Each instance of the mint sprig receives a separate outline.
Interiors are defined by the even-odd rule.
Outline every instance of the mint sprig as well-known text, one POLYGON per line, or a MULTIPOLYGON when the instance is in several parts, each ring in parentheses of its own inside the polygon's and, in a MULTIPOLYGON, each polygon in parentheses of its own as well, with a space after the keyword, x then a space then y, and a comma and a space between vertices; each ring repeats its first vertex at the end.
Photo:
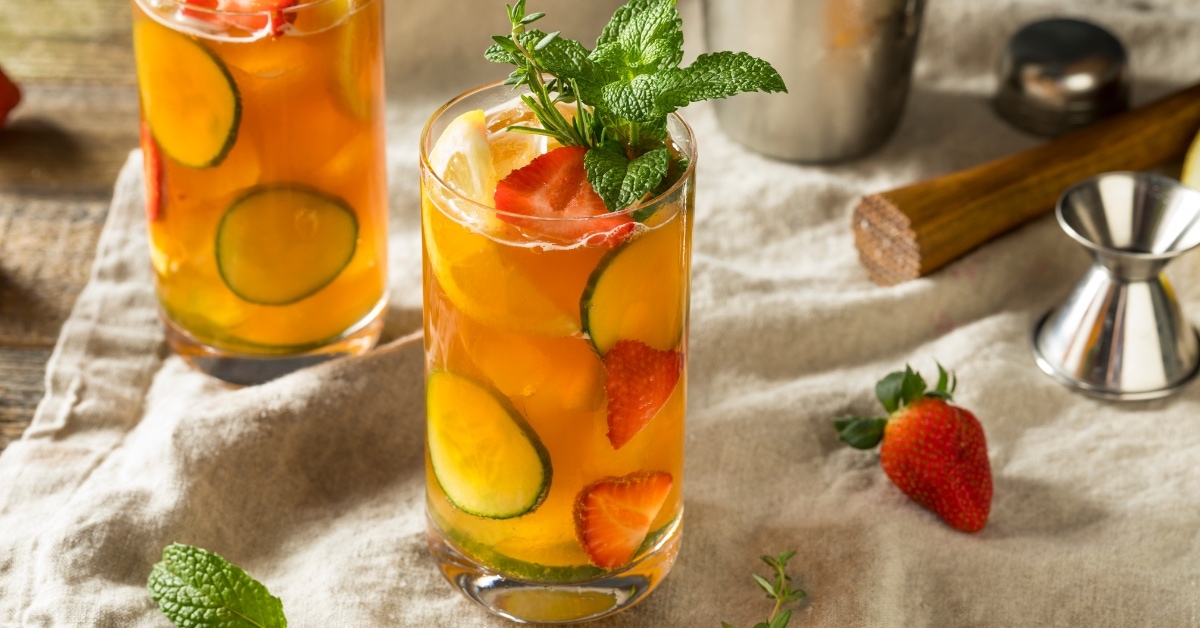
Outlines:
POLYGON ((180 628, 286 628, 287 624, 280 599, 271 595, 265 587, 241 569, 218 555, 199 548, 176 543, 164 548, 161 562, 154 565, 147 583, 150 595, 167 617, 180 628))
POLYGON ((522 97, 541 124, 541 128, 514 126, 508 130, 544 134, 567 146, 582 146, 589 149, 585 161, 588 179, 611 212, 633 205, 659 186, 670 171, 671 154, 667 148, 667 116, 690 103, 752 91, 787 92, 781 77, 767 62, 744 53, 720 52, 700 55, 691 66, 680 68, 683 55, 682 21, 673 0, 632 0, 617 10, 591 50, 555 32, 546 34, 527 27, 545 16, 541 13, 525 14, 525 0, 518 0, 513 6, 506 5, 512 28, 510 35, 496 37, 484 56, 491 61, 517 66, 505 82, 516 87, 528 85, 531 93, 522 97), (556 104, 575 104, 572 120, 568 121, 556 104))

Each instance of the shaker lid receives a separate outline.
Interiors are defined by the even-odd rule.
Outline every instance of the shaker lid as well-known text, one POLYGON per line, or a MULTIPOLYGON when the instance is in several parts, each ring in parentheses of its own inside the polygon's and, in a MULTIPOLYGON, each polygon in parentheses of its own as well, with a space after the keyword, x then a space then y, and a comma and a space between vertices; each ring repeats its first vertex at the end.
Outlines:
POLYGON ((1127 54, 1121 42, 1107 30, 1087 21, 1065 18, 1053 18, 1027 24, 1012 36, 1000 60, 1000 86, 994 102, 998 114, 1019 128, 1043 135, 1060 135, 1083 126, 1100 118, 1124 111, 1129 108, 1129 83, 1127 54))

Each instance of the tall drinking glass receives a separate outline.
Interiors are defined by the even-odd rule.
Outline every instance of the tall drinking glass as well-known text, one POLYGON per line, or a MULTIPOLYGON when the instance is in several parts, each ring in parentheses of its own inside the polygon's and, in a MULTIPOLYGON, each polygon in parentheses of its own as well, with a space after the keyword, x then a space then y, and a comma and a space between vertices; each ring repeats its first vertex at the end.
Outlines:
POLYGON ((424 314, 427 402, 426 492, 430 547, 440 569, 453 586, 495 613, 518 620, 556 623, 593 619, 620 611, 643 599, 668 573, 679 547, 681 531, 690 248, 694 195, 694 141, 689 127, 676 115, 668 119, 677 180, 658 196, 619 212, 584 218, 541 218, 496 211, 490 199, 497 180, 556 146, 544 137, 505 131, 510 124, 535 124, 510 87, 493 85, 461 95, 433 115, 421 137, 424 314))
MULTIPOLYGON (((140 96, 150 250, 161 314, 171 347, 200 370, 239 384, 254 384, 336 355, 366 351, 378 339, 386 302, 386 185, 383 107, 382 0, 316 0, 277 10, 218 11, 216 0, 133 0, 133 35, 140 96)), ((249 0, 230 6, 255 7, 249 0)))

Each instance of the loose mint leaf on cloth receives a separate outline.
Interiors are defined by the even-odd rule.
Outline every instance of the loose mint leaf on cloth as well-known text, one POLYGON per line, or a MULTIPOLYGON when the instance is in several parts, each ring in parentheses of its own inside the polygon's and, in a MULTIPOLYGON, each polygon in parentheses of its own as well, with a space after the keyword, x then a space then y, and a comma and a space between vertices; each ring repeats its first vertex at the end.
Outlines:
POLYGON ((242 570, 218 555, 199 548, 181 544, 173 544, 164 548, 162 560, 153 567, 147 585, 151 596, 166 616, 180 628, 286 628, 287 624, 280 599, 271 595, 265 587, 242 570))
POLYGON ((638 201, 661 182, 668 169, 670 154, 665 147, 649 151, 631 161, 627 158, 618 142, 610 141, 588 151, 583 160, 589 181, 608 207, 627 207, 638 201))

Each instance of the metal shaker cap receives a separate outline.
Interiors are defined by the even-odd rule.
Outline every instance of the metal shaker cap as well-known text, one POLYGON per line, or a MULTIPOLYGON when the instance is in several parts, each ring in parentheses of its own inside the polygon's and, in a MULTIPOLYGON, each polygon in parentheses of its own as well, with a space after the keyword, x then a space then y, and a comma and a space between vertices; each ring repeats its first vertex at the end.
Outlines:
POLYGON ((1000 116, 1022 129, 1043 135, 1056 136, 1076 129, 1096 120, 1129 109, 1129 77, 1126 51, 1118 39, 1102 27, 1077 19, 1055 18, 1034 22, 1020 29, 1010 40, 1000 61, 1000 85, 994 104, 1000 116))

